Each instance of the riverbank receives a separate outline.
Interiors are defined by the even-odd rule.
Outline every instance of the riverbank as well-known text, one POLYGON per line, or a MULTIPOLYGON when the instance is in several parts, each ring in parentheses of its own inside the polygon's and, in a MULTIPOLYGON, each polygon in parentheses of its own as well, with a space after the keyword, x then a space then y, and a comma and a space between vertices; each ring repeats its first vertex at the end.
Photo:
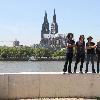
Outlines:
MULTIPOLYGON (((48 58, 37 58, 31 59, 28 57, 24 58, 0 58, 0 61, 65 61, 66 58, 64 56, 62 59, 62 57, 48 58)), ((97 61, 97 57, 95 55, 94 61, 97 61)), ((74 61, 77 59, 74 57, 73 60, 74 61)), ((86 58, 85 56, 85 60, 86 62, 86 58)))

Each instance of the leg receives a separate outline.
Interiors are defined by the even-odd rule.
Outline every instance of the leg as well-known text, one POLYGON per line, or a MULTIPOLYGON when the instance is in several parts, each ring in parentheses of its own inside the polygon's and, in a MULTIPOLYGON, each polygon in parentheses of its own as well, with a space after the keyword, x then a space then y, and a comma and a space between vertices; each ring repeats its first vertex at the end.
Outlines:
POLYGON ((63 71, 64 72, 68 71, 67 70, 68 60, 69 58, 67 53, 66 55, 66 59, 63 71))
POLYGON ((90 54, 87 54, 87 58, 86 67, 85 73, 89 72, 88 71, 88 66, 90 59, 90 54))
POLYGON ((92 68, 92 73, 95 73, 94 64, 94 54, 91 54, 91 58, 92 68))
POLYGON ((71 67, 72 59, 69 60, 68 72, 69 73, 71 73, 71 67))
POLYGON ((81 56, 81 63, 80 68, 80 72, 83 73, 82 70, 85 57, 85 56, 84 52, 81 56))
POLYGON ((77 65, 78 64, 80 60, 80 55, 79 57, 77 54, 76 59, 74 70, 74 73, 76 73, 77 65))
POLYGON ((68 73, 72 73, 71 70, 71 66, 73 55, 74 54, 70 54, 69 59, 69 64, 68 69, 68 73))
POLYGON ((97 73, 99 73, 99 66, 100 58, 100 54, 96 55, 98 56, 97 59, 97 73))

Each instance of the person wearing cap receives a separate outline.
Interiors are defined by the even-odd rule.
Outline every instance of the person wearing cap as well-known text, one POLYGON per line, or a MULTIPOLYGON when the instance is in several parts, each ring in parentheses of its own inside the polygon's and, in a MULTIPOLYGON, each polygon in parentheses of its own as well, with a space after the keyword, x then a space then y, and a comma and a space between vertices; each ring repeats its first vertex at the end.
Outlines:
POLYGON ((67 41, 66 48, 67 48, 66 55, 66 59, 65 64, 63 70, 64 74, 67 70, 67 64, 68 66, 68 73, 72 73, 71 70, 71 66, 73 55, 73 48, 75 45, 75 41, 73 39, 73 34, 72 33, 68 33, 67 37, 67 41), (69 66, 68 64, 69 62, 69 66))
POLYGON ((100 41, 98 42, 97 43, 96 53, 97 55, 97 73, 99 73, 99 69, 100 57, 100 41))
POLYGON ((74 69, 74 73, 76 73, 77 65, 81 60, 80 70, 80 73, 83 73, 82 70, 85 57, 85 44, 84 37, 85 36, 81 35, 80 34, 79 41, 76 42, 76 60, 74 69))
POLYGON ((94 42, 92 42, 92 38, 93 39, 90 35, 87 39, 89 41, 86 43, 87 57, 86 64, 86 68, 85 73, 89 72, 88 71, 88 65, 90 60, 91 60, 92 66, 92 73, 95 73, 94 65, 94 61, 95 51, 96 46, 94 42))

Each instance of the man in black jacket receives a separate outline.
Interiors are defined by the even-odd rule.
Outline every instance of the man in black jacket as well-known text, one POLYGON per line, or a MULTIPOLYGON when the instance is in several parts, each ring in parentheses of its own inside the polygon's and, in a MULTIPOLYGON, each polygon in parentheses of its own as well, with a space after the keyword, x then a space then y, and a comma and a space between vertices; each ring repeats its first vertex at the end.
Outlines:
POLYGON ((91 60, 92 66, 92 73, 95 73, 94 65, 94 61, 95 51, 96 46, 94 42, 92 42, 92 38, 93 39, 90 35, 87 39, 89 41, 86 43, 87 55, 86 68, 85 73, 89 72, 88 71, 88 65, 90 60, 91 60))
POLYGON ((97 73, 99 73, 99 68, 100 56, 100 41, 98 42, 97 43, 96 53, 97 55, 97 73))

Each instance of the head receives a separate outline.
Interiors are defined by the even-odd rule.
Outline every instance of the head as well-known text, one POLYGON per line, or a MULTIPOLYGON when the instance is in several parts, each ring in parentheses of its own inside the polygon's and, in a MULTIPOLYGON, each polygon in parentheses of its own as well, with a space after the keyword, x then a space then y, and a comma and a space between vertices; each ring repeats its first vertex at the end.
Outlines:
POLYGON ((84 35, 80 35, 79 39, 80 41, 84 41, 84 35))
POLYGON ((83 37, 83 41, 85 39, 84 35, 80 35, 83 37))
POLYGON ((72 33, 68 33, 67 38, 71 40, 72 40, 73 36, 73 34, 72 33))
POLYGON ((90 36, 87 38, 88 42, 91 42, 93 38, 90 36))

